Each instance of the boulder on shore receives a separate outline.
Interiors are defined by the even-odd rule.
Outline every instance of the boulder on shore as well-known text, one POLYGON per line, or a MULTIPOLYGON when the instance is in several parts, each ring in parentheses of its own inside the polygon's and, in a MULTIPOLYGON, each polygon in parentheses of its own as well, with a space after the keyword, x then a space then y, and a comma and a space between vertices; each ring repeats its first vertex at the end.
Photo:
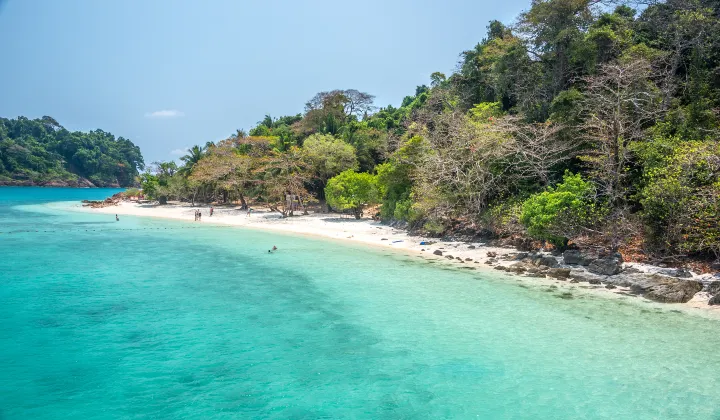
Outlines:
POLYGON ((719 293, 710 298, 710 299, 708 302, 708 304, 712 306, 716 305, 720 305, 720 293, 719 293))
POLYGON ((551 268, 547 270, 547 275, 550 277, 560 279, 567 279, 570 275, 571 271, 570 269, 560 268, 551 268))
POLYGON ((435 255, 442 256, 443 254, 443 252, 439 250, 436 250, 432 253, 435 255))
POLYGON ((622 266, 623 260, 621 254, 615 253, 607 257, 597 259, 589 263, 588 268, 587 268, 589 272, 600 275, 607 275, 605 276, 616 275, 622 271, 622 266))
POLYGON ((658 274, 653 274, 637 280, 631 287, 634 292, 643 294, 647 298, 658 302, 669 303, 685 303, 692 299, 694 295, 703 289, 703 283, 693 280, 683 280, 660 275, 658 274))
POLYGON ((507 267, 506 271, 511 272, 518 274, 520 274, 524 273, 527 269, 524 265, 525 264, 517 263, 507 267))
POLYGON ((552 268, 557 267, 558 267, 559 264, 556 258, 552 256, 539 256, 533 260, 533 264, 537 266, 544 266, 552 268))
POLYGON ((593 260, 583 254, 578 250, 566 250, 563 254, 563 260, 564 264, 573 265, 581 265, 585 266, 589 264, 593 260))
POLYGON ((705 291, 713 295, 720 294, 720 281, 713 281, 706 285, 705 291))

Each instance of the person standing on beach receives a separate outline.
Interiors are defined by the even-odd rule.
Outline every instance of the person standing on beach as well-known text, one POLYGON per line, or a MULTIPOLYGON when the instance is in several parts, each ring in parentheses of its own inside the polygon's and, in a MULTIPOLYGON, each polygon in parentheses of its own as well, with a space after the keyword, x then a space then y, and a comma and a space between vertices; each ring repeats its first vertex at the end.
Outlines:
POLYGON ((201 217, 202 215, 200 210, 198 210, 198 219, 196 220, 201 221, 201 217))
POLYGON ((210 209, 210 217, 212 217, 214 212, 214 208, 212 206, 210 209))
POLYGON ((197 209, 194 209, 194 221, 197 221, 198 216, 196 215, 198 214, 197 209))

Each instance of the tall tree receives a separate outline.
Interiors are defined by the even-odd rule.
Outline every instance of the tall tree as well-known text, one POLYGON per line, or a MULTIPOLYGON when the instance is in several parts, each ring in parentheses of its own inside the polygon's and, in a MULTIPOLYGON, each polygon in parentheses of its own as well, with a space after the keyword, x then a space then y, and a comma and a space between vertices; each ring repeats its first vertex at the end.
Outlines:
POLYGON ((187 150, 187 154, 181 157, 180 160, 184 162, 184 166, 181 170, 183 174, 187 175, 191 174, 195 165, 201 160, 204 155, 204 148, 195 144, 194 146, 187 150))

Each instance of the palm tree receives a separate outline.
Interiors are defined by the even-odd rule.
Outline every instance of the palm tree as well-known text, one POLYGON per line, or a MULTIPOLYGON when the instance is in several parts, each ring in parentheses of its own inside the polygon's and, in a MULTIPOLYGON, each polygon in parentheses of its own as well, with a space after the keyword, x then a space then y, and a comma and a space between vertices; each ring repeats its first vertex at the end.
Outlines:
POLYGON ((195 165, 203 158, 205 150, 200 146, 196 145, 189 149, 188 150, 188 154, 181 157, 180 160, 184 162, 184 166, 178 171, 184 175, 189 175, 192 171, 195 165))

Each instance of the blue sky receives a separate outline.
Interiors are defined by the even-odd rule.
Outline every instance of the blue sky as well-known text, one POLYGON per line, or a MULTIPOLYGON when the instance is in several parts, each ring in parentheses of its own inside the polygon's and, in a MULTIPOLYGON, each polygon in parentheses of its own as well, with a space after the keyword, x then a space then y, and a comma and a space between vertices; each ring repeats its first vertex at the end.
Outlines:
POLYGON ((174 159, 185 147, 225 138, 239 128, 250 129, 268 113, 275 117, 301 112, 306 101, 319 91, 353 88, 376 95, 376 106, 396 105, 418 85, 429 83, 429 75, 436 70, 450 74, 461 51, 472 47, 484 37, 488 20, 496 19, 510 24, 529 4, 530 0, 484 1, 367 0, 362 2, 315 1, 167 0, 0 0, 0 116, 12 118, 22 115, 32 118, 50 115, 70 130, 102 129, 127 138, 139 145, 147 162, 174 159))

